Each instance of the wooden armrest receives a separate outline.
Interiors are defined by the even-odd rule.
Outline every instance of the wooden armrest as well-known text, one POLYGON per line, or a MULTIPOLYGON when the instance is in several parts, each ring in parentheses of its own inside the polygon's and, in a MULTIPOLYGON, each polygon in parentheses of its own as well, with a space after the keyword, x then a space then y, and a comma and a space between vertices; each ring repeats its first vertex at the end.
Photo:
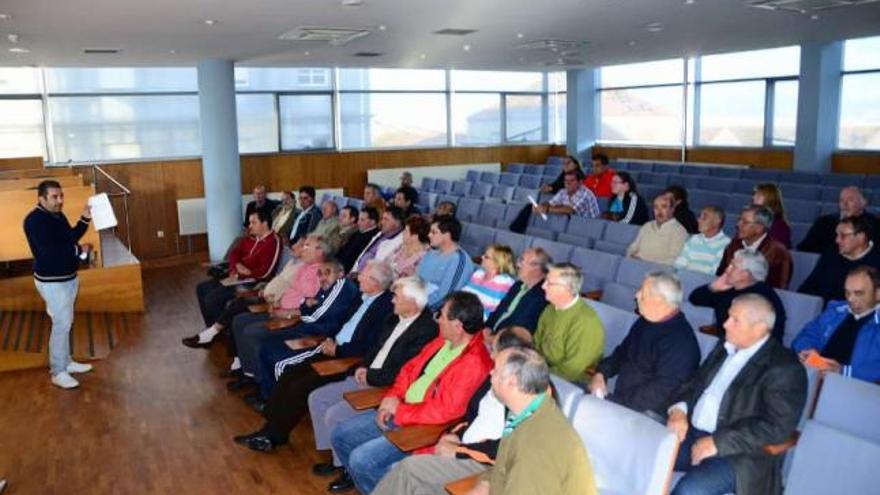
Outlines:
POLYGON ((248 306, 248 311, 252 313, 258 313, 269 312, 272 308, 270 304, 266 303, 260 304, 254 304, 248 306))
POLYGON ((242 290, 236 292, 235 295, 236 298, 251 298, 258 297, 260 291, 258 290, 242 290))
POLYGON ((591 290, 593 291, 588 291, 582 294, 583 297, 592 300, 596 300, 596 301, 600 300, 603 294, 603 290, 591 290))
POLYGON ((457 421, 451 423, 428 425, 411 425, 399 428, 395 430, 385 432, 385 437, 399 449, 403 452, 409 452, 436 444, 442 434, 453 424, 457 423, 457 421))
POLYGON ((709 335, 719 337, 721 336, 721 329, 714 325, 704 325, 699 328, 699 332, 709 335))
POLYGON ((762 450, 768 455, 777 456, 784 453, 795 446, 799 438, 800 432, 795 430, 786 441, 776 444, 770 444, 763 446, 762 450))
POLYGON ((326 338, 324 337, 310 336, 308 337, 303 337, 285 341, 286 345, 293 350, 297 350, 308 349, 313 348, 321 344, 326 338))
POLYGON ((311 362, 312 367, 319 376, 331 376, 347 372, 350 369, 361 362, 361 357, 351 357, 347 358, 342 358, 311 362))
POLYGON ((378 407, 388 390, 387 386, 380 388, 372 388, 361 390, 347 392, 343 394, 343 398, 351 405, 353 409, 360 411, 378 407))
POLYGON ((300 321, 299 317, 293 317, 295 318, 286 319, 274 318, 267 321, 265 325, 268 330, 278 330, 288 328, 297 325, 300 321))
POLYGON ((478 484, 480 476, 481 475, 477 474, 451 482, 445 485, 445 490, 451 495, 464 495, 470 491, 478 484))

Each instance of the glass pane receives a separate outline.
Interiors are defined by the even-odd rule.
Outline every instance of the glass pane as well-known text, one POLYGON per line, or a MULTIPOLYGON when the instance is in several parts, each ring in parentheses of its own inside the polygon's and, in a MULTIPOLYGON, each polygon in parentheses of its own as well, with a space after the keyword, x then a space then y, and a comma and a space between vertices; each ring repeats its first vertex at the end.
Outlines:
POLYGON ((339 69, 339 85, 341 90, 388 90, 411 91, 445 91, 446 87, 445 70, 391 69, 339 69))
POLYGON ((550 142, 563 144, 567 142, 567 93, 557 93, 549 95, 549 124, 550 122, 549 138, 550 142))
POLYGON ((354 93, 340 95, 341 112, 341 136, 343 148, 389 147, 417 147, 447 145, 446 124, 446 99, 444 94, 380 93, 354 93))
POLYGON ((455 93, 453 97, 453 131, 455 135, 455 144, 460 145, 483 144, 501 143, 501 128, 500 95, 496 93, 484 94, 467 94, 455 93))
POLYGON ((600 87, 619 87, 682 83, 684 75, 683 70, 684 59, 672 59, 639 63, 600 67, 600 87))
POLYGON ((0 100, 0 113, 3 117, 0 121, 0 158, 44 156, 43 122, 42 105, 41 100, 0 100))
POLYGON ((838 146, 844 149, 861 149, 880 150, 880 94, 877 90, 880 86, 880 73, 860 74, 844 75, 842 84, 839 137, 838 146))
POLYGON ((844 41, 844 71, 862 70, 880 69, 880 36, 875 37, 865 38, 844 41))
POLYGON ((311 149, 333 148, 333 125, 332 104, 331 95, 287 95, 280 98, 282 150, 311 149))
POLYGON ((765 98, 765 81, 755 81, 751 82, 707 84, 701 87, 699 144, 711 146, 740 146, 763 147, 763 133, 765 98))
POLYGON ((800 46, 795 46, 778 48, 703 56, 701 60, 701 80, 705 81, 739 79, 773 77, 798 75, 800 71, 800 46))
POLYGON ((278 144, 274 94, 237 94, 236 99, 239 153, 278 152, 278 144))
POLYGON ((548 91, 552 93, 555 92, 567 92, 567 72, 552 72, 548 74, 548 91))
POLYGON ((542 97, 537 95, 507 95, 505 100, 506 122, 506 140, 512 142, 543 141, 542 97))
POLYGON ((55 68, 46 69, 49 93, 93 93, 134 92, 197 91, 196 68, 55 68))
POLYGON ((0 94, 37 94, 41 92, 41 77, 39 69, 24 67, 0 67, 0 94))
POLYGON ((54 134, 55 158, 57 162, 75 161, 116 160, 153 157, 194 156, 201 154, 198 96, 116 96, 94 97, 57 97, 49 99, 54 134))
POLYGON ((288 90, 303 91, 314 90, 327 91, 332 89, 332 69, 326 68, 267 68, 235 67, 235 86, 238 91, 258 91, 275 90, 284 91, 288 90))
POLYGON ((452 87, 455 91, 483 91, 538 92, 543 91, 543 74, 539 72, 511 72, 489 71, 470 71, 452 70, 450 75, 452 87))
POLYGON ((772 144, 775 146, 794 146, 795 142, 796 133, 798 98, 798 81, 780 81, 775 83, 774 94, 773 121, 772 144))
POLYGON ((681 145, 682 111, 682 91, 680 87, 670 87, 610 90, 600 91, 601 141, 640 144, 673 145, 681 145))

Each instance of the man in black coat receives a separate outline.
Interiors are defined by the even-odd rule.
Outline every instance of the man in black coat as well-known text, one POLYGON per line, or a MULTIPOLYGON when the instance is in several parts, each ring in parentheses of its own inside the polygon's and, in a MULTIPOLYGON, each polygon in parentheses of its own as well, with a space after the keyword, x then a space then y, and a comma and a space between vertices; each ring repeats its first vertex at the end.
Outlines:
POLYGON ((321 208, 315 205, 315 200, 316 192, 314 187, 310 186, 302 186, 299 190, 298 198, 301 211, 292 224, 289 244, 292 245, 311 232, 315 229, 322 218, 321 208))
POLYGON ((844 287, 847 276, 852 269, 862 265, 870 266, 876 269, 880 269, 880 248, 875 247, 872 238, 871 223, 865 216, 843 218, 837 225, 835 235, 836 249, 829 250, 822 253, 813 270, 797 291, 822 297, 824 304, 831 300, 841 300, 846 299, 844 287))
POLYGON ((518 274, 518 280, 510 289, 486 322, 487 329, 493 334, 507 327, 523 327, 531 333, 535 332, 540 314, 548 304, 545 295, 542 285, 552 259, 541 247, 526 249, 517 262, 518 274))
POLYGON ((796 429, 806 401, 807 379, 805 370, 791 350, 769 336, 775 317, 773 306, 759 294, 746 294, 735 299, 729 311, 729 318, 725 323, 726 341, 718 344, 697 372, 696 376, 679 391, 668 410, 668 427, 676 433, 681 443, 674 469, 688 472, 677 484, 672 494, 724 494, 731 493, 772 495, 781 493, 781 474, 782 456, 774 456, 764 451, 765 446, 786 442, 796 429))
POLYGON ((336 257, 342 264, 347 274, 350 271, 361 254, 371 242, 375 238, 382 234, 378 228, 379 216, 378 210, 370 206, 366 206, 359 211, 357 223, 357 231, 343 244, 337 252, 336 257))
POLYGON ((842 188, 839 198, 839 213, 820 216, 814 222, 804 238, 797 246, 798 251, 812 252, 820 254, 835 249, 835 230, 840 220, 844 218, 855 217, 862 218, 871 225, 871 239, 876 243, 880 242, 880 221, 877 217, 866 211, 867 201, 860 189, 854 186, 842 188))

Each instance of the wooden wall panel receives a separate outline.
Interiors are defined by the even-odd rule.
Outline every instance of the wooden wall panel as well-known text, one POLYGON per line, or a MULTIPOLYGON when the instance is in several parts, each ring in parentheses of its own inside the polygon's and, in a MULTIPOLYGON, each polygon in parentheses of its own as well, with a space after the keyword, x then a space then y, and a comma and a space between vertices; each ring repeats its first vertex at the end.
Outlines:
MULTIPOLYGON (((360 197, 369 169, 488 162, 511 162, 544 163, 548 154, 565 154, 565 147, 552 145, 513 146, 395 150, 257 155, 241 157, 243 194, 258 184, 266 184, 270 190, 292 189, 306 183, 319 187, 342 187, 348 195, 360 197)), ((204 196, 200 159, 110 164, 101 167, 133 192, 129 205, 131 218, 133 252, 141 261, 171 256, 187 252, 188 242, 192 242, 193 251, 197 252, 207 249, 206 236, 194 236, 190 239, 178 239, 176 200, 204 196), (159 230, 164 231, 164 238, 156 237, 159 230)), ((91 172, 84 167, 79 172, 91 179, 91 172)))
POLYGON ((848 173, 874 174, 880 173, 880 152, 852 152, 848 153, 837 153, 832 156, 832 170, 835 172, 848 173))
MULTIPOLYGON (((709 163, 742 164, 751 165, 757 168, 767 168, 788 170, 792 168, 793 153, 789 150, 776 150, 725 148, 688 148, 686 152, 686 161, 709 163)), ((598 145, 593 148, 594 152, 603 152, 611 158, 628 158, 679 161, 681 156, 681 151, 677 148, 618 147, 602 146, 598 145)))
MULTIPOLYGON (((135 263, 105 268, 94 268, 79 271, 80 287, 75 306, 76 311, 137 312, 144 312, 144 298, 140 263, 135 263)), ((17 277, 0 279, 0 311, 22 310, 44 311, 45 303, 36 290, 33 277, 29 275, 17 277)))
POLYGON ((43 157, 21 157, 19 158, 8 158, 0 159, 0 171, 20 170, 39 169, 43 168, 43 157))

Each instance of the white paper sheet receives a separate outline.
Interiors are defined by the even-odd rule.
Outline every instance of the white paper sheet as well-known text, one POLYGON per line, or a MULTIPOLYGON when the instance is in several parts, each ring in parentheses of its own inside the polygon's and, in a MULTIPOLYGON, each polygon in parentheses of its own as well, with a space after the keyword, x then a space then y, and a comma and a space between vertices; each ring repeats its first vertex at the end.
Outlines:
MULTIPOLYGON (((533 207, 538 208, 538 204, 534 198, 530 195, 526 196, 533 206, 533 207)), ((547 221, 548 219, 547 215, 543 212, 539 212, 541 217, 544 221, 547 221)))
POLYGON ((103 230, 117 226, 118 222, 113 210, 112 206, 106 193, 101 193, 88 198, 88 203, 91 208, 92 222, 96 230, 103 230))

